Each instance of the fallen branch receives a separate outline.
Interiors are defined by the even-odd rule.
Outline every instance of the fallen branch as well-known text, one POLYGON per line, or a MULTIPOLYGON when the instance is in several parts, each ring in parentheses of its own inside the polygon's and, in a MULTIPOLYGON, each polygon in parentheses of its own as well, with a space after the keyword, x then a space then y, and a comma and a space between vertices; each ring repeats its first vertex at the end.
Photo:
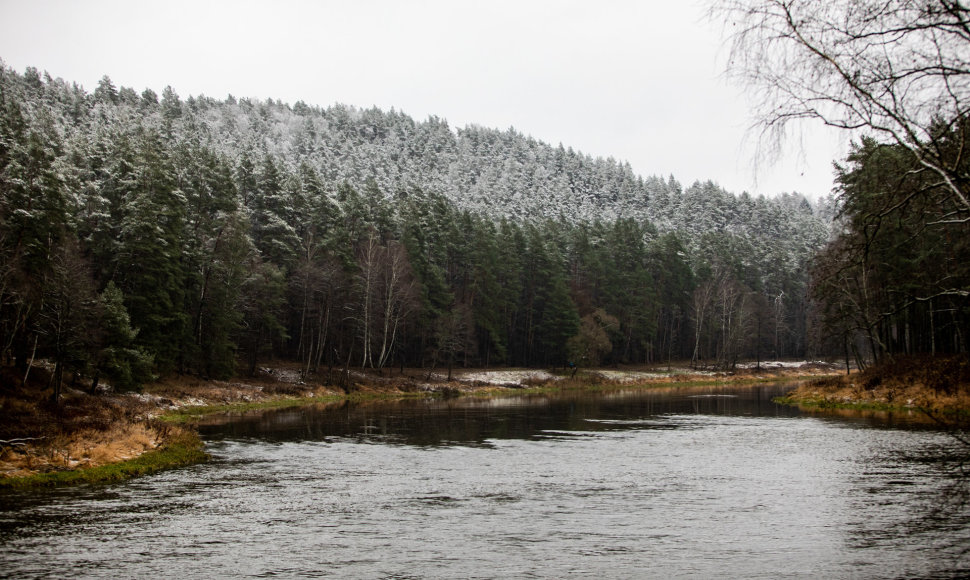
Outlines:
POLYGON ((27 437, 25 438, 16 438, 8 440, 0 440, 0 451, 7 447, 12 449, 17 448, 22 448, 27 446, 28 442, 46 439, 46 437, 27 437))

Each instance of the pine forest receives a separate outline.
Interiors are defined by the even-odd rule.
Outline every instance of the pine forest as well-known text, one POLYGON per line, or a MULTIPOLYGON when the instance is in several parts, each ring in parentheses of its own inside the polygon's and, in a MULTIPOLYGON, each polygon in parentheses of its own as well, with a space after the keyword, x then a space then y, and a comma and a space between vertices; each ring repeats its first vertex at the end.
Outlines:
POLYGON ((439 117, 416 121, 403 112, 240 98, 180 97, 171 86, 160 94, 115 85, 105 76, 93 91, 30 68, 22 74, 3 66, 0 77, 0 352, 4 362, 26 373, 35 358, 52 362, 54 385, 81 379, 131 390, 160 376, 185 373, 215 380, 257 371, 266 361, 287 360, 338 383, 350 368, 558 367, 681 362, 730 370, 742 359, 850 357, 862 364, 894 352, 964 352, 968 319, 968 223, 946 218, 956 208, 913 193, 935 191, 898 148, 865 140, 838 167, 839 191, 815 201, 793 192, 765 198, 727 192, 711 181, 682 185, 672 176, 638 177, 629 164, 538 141, 511 128, 451 127, 439 117), (878 195, 891 180, 892 196, 878 195))

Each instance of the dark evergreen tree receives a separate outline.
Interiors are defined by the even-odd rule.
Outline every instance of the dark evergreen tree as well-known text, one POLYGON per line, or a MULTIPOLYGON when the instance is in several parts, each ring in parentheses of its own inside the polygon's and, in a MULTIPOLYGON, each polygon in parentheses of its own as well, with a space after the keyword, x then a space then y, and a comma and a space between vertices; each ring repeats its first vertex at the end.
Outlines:
POLYGON ((126 215, 121 220, 118 250, 115 260, 115 281, 124 294, 133 325, 139 329, 137 344, 154 355, 158 370, 162 372, 177 370, 186 362, 182 356, 189 326, 185 308, 186 274, 183 268, 182 249, 185 236, 186 200, 182 192, 176 189, 169 155, 159 135, 146 128, 138 134, 134 143, 134 163, 130 180, 124 185, 129 189, 126 215))
POLYGON ((115 388, 121 390, 133 390, 152 380, 153 357, 142 349, 136 347, 137 330, 131 326, 130 318, 125 307, 123 293, 110 281, 100 296, 99 305, 99 319, 95 357, 87 362, 92 368, 88 370, 92 377, 91 388, 92 392, 96 391, 102 376, 115 388))
POLYGON ((286 194, 283 185, 285 179, 272 156, 268 155, 263 158, 262 166, 256 182, 256 192, 252 201, 252 226, 253 238, 257 248, 268 261, 281 268, 286 269, 292 264, 299 242, 293 225, 292 202, 286 194))
MULTIPOLYGON (((823 303, 824 320, 833 334, 841 336, 847 350, 853 351, 861 365, 903 353, 943 353, 966 352, 967 346, 970 276, 970 253, 968 221, 961 219, 948 190, 933 175, 917 164, 904 148, 865 139, 853 149, 839 175, 841 209, 845 231, 817 258, 814 279, 814 296, 823 303)), ((953 153, 953 162, 968 164, 963 153, 953 153)), ((945 128, 937 140, 946 144, 945 128)), ((970 131, 965 122, 957 130, 970 131)))
MULTIPOLYGON (((143 380, 148 360, 156 373, 186 372, 228 378, 243 359, 251 371, 268 355, 300 360, 305 374, 360 363, 371 365, 560 365, 571 355, 614 365, 697 357, 727 365, 739 357, 804 353, 814 308, 805 300, 808 259, 827 237, 833 209, 792 194, 769 198, 731 195, 710 181, 683 187, 672 178, 638 178, 628 164, 547 145, 519 132, 472 127, 454 130, 437 117, 419 123, 401 113, 336 105, 328 109, 245 99, 180 98, 170 86, 160 95, 118 88, 105 76, 93 94, 29 68, 22 76, 3 67, 0 73, 0 347, 4 359, 25 365, 32 355, 58 358, 66 369, 127 389, 143 380), (43 308, 77 303, 54 284, 54 258, 71 248, 88 267, 89 297, 93 340, 68 349, 49 329, 60 313, 43 308)), ((906 304, 907 322, 875 316, 872 331, 888 351, 928 341, 945 350, 961 340, 960 286, 945 288, 922 273, 908 278, 902 272, 919 260, 956 279, 962 274, 959 230, 940 229, 902 248, 871 279, 899 285, 895 294, 873 294, 873 308, 906 304), (918 329, 926 311, 934 332, 918 329)), ((851 238, 831 264, 854 264, 851 238)), ((898 199, 899 204, 929 213, 930 206, 898 199)), ((860 196, 864 214, 879 209, 860 196)), ((924 235, 906 218, 907 235, 924 235)))

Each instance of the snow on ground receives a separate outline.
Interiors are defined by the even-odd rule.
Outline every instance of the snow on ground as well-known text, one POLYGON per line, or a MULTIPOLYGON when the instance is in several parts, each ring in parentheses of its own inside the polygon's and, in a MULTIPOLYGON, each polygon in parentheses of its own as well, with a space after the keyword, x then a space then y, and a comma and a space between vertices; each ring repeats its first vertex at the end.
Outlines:
MULTIPOLYGON (((488 370, 464 372, 455 372, 455 379, 462 382, 483 383, 498 385, 524 385, 528 382, 539 382, 564 378, 542 370, 529 369, 531 370, 488 370)), ((636 382, 662 378, 679 374, 702 375, 716 376, 715 372, 682 368, 673 368, 668 371, 662 372, 655 372, 603 369, 589 371, 610 380, 621 382, 636 382)))
MULTIPOLYGON (((761 368, 772 369, 787 369, 800 368, 807 365, 823 365, 827 366, 829 364, 819 361, 811 361, 803 360, 801 361, 762 361, 760 364, 761 368)), ((746 363, 739 363, 736 367, 747 369, 757 368, 758 363, 754 362, 748 362, 746 363)))
POLYGON ((259 369, 264 373, 274 378, 279 382, 294 384, 303 384, 300 371, 295 369, 287 368, 271 368, 266 367, 259 369))
POLYGON ((527 381, 544 381, 562 378, 542 370, 505 370, 487 371, 482 371, 463 373, 456 373, 457 380, 472 382, 480 382, 499 385, 510 384, 522 385, 527 381))
POLYGON ((657 373, 628 371, 600 370, 593 372, 609 380, 625 382, 633 382, 638 381, 663 378, 670 375, 666 373, 657 373))

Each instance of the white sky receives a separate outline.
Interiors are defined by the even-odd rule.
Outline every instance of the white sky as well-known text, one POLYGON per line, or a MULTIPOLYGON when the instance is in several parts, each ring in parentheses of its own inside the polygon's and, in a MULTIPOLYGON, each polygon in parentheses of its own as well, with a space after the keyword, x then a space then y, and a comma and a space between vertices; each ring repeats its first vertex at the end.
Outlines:
POLYGON ((562 144, 591 155, 629 161, 636 174, 674 176, 686 186, 696 180, 713 180, 730 191, 770 195, 794 190, 816 198, 832 189, 832 161, 844 157, 846 146, 840 135, 818 129, 794 142, 776 163, 756 163, 756 138, 746 132, 751 120, 739 88, 728 86, 721 76, 726 50, 719 26, 707 21, 703 4, 693 0, 492 0, 477 2, 458 0, 276 0, 270 1, 0 0, 0 58, 18 72, 30 65, 92 91, 104 74, 116 85, 159 92, 168 84, 183 98, 194 95, 271 98, 326 107, 334 103, 399 110, 419 121, 436 114, 455 128, 471 124, 518 131, 554 145, 562 144))

